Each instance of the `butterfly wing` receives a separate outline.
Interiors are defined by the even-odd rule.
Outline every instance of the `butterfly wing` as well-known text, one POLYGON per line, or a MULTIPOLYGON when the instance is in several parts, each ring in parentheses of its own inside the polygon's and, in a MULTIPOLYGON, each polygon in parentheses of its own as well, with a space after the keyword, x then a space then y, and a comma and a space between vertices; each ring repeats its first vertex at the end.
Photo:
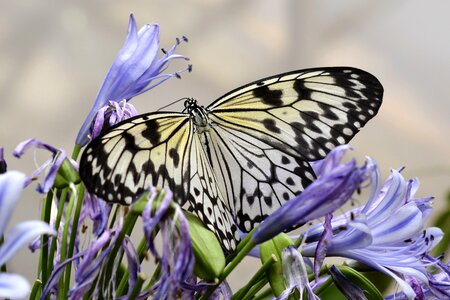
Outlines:
POLYGON ((230 251, 235 249, 240 238, 239 234, 232 215, 228 206, 226 205, 223 190, 218 184, 218 180, 216 174, 213 170, 202 143, 198 135, 194 133, 193 142, 193 147, 190 156, 191 171, 189 200, 195 212, 207 227, 216 234, 224 248, 230 251))
POLYGON ((190 175, 189 154, 192 142, 193 127, 188 115, 181 113, 150 113, 125 120, 112 127, 104 134, 95 139, 87 145, 80 162, 80 175, 88 191, 107 201, 130 205, 137 195, 147 190, 150 186, 169 187, 173 192, 175 198, 182 206, 186 200, 190 175))
POLYGON ((306 161, 283 151, 242 131, 224 126, 217 125, 202 134, 203 139, 208 142, 203 143, 216 175, 218 185, 223 192, 226 203, 232 212, 239 227, 242 231, 247 232, 253 228, 272 212, 288 200, 301 192, 316 177, 306 161))
POLYGON ((188 115, 181 113, 150 113, 128 119, 108 129, 108 131, 91 142, 83 153, 80 163, 80 175, 88 191, 107 201, 129 205, 140 194, 152 186, 167 187, 173 191, 173 199, 183 206, 187 199, 192 208, 207 227, 213 231, 221 241, 224 248, 230 251, 234 250, 239 239, 238 233, 229 209, 225 206, 222 194, 217 185, 217 181, 197 136, 194 132, 192 123, 188 115))
POLYGON ((335 146, 346 143, 377 113, 382 101, 383 88, 377 79, 369 73, 358 69, 345 67, 310 69, 286 73, 266 78, 234 90, 220 98, 207 107, 208 115, 212 124, 208 139, 211 143, 206 146, 213 169, 218 173, 219 185, 225 190, 226 200, 238 217, 237 222, 241 230, 247 231, 262 220, 265 216, 285 202, 287 198, 303 190, 312 180, 312 170, 307 162, 323 158, 335 146), (251 171, 249 165, 255 165, 251 171))

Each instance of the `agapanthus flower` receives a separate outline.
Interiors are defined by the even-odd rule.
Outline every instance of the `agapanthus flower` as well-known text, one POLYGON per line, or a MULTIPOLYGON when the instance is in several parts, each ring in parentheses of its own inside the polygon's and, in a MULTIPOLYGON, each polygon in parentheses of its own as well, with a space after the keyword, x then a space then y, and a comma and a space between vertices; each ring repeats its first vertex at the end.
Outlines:
POLYGON ((172 202, 172 193, 166 190, 166 195, 159 205, 159 208, 153 214, 155 195, 154 191, 143 213, 143 222, 144 230, 148 245, 154 256, 161 263, 161 277, 152 288, 156 299, 170 299, 182 293, 188 297, 192 297, 195 290, 198 289, 191 281, 194 265, 194 257, 189 232, 187 220, 179 206, 172 202), (162 254, 158 253, 154 245, 153 237, 156 226, 159 226, 163 245, 162 254), (169 214, 169 208, 172 204, 174 211, 169 214))
POLYGON ((307 269, 302 256, 298 250, 293 246, 288 246, 283 250, 282 255, 282 265, 283 273, 287 287, 287 289, 280 294, 276 299, 281 300, 288 299, 291 294, 297 289, 299 293, 302 300, 303 297, 303 293, 306 292, 307 299, 312 300, 319 300, 320 298, 316 295, 314 293, 309 281, 307 269))
MULTIPOLYGON (((10 258, 23 246, 42 234, 52 234, 54 233, 48 224, 40 221, 28 221, 17 224, 5 234, 5 229, 8 223, 26 182, 26 178, 25 174, 15 171, 10 171, 0 175, 0 237, 4 236, 3 244, 0 241, 0 267, 5 265, 10 258)), ((15 299, 23 298, 27 296, 30 291, 30 286, 26 279, 20 275, 7 273, 0 273, 0 297, 15 299)))
POLYGON ((124 45, 105 78, 96 98, 95 102, 81 128, 76 139, 76 144, 82 146, 88 142, 88 135, 93 121, 99 110, 108 105, 109 101, 119 102, 123 100, 129 101, 133 97, 145 92, 172 77, 179 77, 179 73, 190 70, 190 66, 187 67, 174 73, 163 73, 168 66, 169 61, 176 59, 183 59, 187 60, 187 57, 175 53, 176 48, 182 41, 186 41, 186 38, 178 39, 174 46, 160 57, 157 55, 160 50, 159 39, 159 26, 156 24, 148 24, 143 26, 138 32, 134 18, 132 14, 129 21, 128 32, 124 45))
POLYGON ((40 166, 38 168, 31 176, 27 177, 25 184, 27 186, 34 180, 43 172, 48 168, 49 168, 42 184, 39 183, 37 187, 37 191, 41 193, 46 193, 52 188, 59 169, 66 159, 72 165, 74 169, 78 169, 78 164, 68 156, 64 150, 56 148, 35 138, 33 138, 24 141, 17 145, 13 151, 13 155, 19 158, 28 150, 32 148, 42 149, 47 150, 51 153, 51 157, 40 166))
POLYGON ((109 216, 111 210, 112 204, 104 201, 100 201, 94 196, 88 193, 84 194, 84 200, 80 215, 79 224, 81 226, 83 226, 84 221, 88 218, 93 221, 93 232, 96 236, 100 236, 106 228, 109 216))
POLYGON ((93 139, 99 135, 103 130, 119 122, 129 118, 138 114, 134 106, 126 101, 127 100, 123 100, 119 102, 113 101, 109 101, 108 105, 105 106, 98 111, 94 120, 91 132, 91 138, 93 139))
MULTIPOLYGON (((92 285, 97 282, 100 273, 105 271, 105 264, 108 260, 110 251, 114 246, 121 228, 121 224, 119 221, 119 225, 114 228, 106 230, 98 237, 92 241, 90 243, 87 247, 72 257, 59 264, 56 264, 54 269, 43 291, 42 299, 48 295, 52 291, 57 293, 58 289, 58 281, 67 265, 75 261, 80 261, 75 272, 75 285, 69 290, 69 299, 80 299, 87 291, 91 289, 92 285)), ((109 286, 103 289, 102 285, 97 285, 93 292, 95 294, 99 293, 105 296, 109 286)), ((110 284, 114 284, 114 280, 111 280, 113 273, 106 275, 110 284)))
POLYGON ((254 233, 252 238, 255 243, 259 244, 292 227, 324 216, 329 213, 334 211, 339 208, 346 202, 350 200, 355 191, 359 189, 361 184, 366 178, 366 171, 365 166, 358 167, 355 160, 339 165, 338 163, 349 147, 347 146, 341 146, 336 148, 321 162, 316 171, 318 178, 312 183, 299 195, 290 200, 264 220, 254 233))
POLYGON ((406 181, 397 170, 393 170, 383 187, 379 187, 379 170, 374 161, 368 158, 366 168, 372 184, 369 199, 365 206, 354 209, 343 215, 334 218, 329 225, 334 233, 328 240, 327 249, 321 249, 318 245, 318 241, 324 229, 324 225, 319 224, 310 228, 306 234, 307 238, 306 243, 302 250, 302 254, 308 256, 317 256, 317 252, 326 251, 326 256, 337 256, 350 258, 363 263, 394 278, 410 300, 416 295, 412 286, 408 282, 407 278, 411 277, 427 286, 429 281, 427 267, 436 263, 425 260, 424 255, 442 238, 442 231, 438 228, 430 228, 424 229, 424 223, 429 214, 431 198, 415 198, 414 195, 418 188, 418 183, 416 179, 406 181))

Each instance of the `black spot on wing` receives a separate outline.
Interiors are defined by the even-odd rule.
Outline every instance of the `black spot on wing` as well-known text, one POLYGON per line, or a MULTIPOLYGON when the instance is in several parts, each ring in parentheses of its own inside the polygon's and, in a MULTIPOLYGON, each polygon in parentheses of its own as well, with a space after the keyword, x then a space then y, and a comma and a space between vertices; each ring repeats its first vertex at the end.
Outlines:
POLYGON ((161 138, 161 135, 158 129, 159 129, 159 127, 158 122, 154 119, 152 120, 148 120, 146 123, 146 129, 142 131, 142 136, 147 139, 154 145, 159 143, 161 138))
POLYGON ((267 87, 269 86, 261 86, 253 90, 253 95, 258 98, 260 98, 263 103, 272 106, 281 106, 283 103, 282 98, 281 100, 282 95, 282 91, 280 90, 272 90, 267 87))
POLYGON ((173 160, 174 167, 178 167, 180 161, 180 157, 177 151, 175 150, 177 149, 171 148, 168 153, 170 158, 174 159, 173 160))
POLYGON ((281 131, 276 124, 275 120, 271 119, 264 119, 262 122, 265 128, 272 132, 277 133, 281 133, 281 131))

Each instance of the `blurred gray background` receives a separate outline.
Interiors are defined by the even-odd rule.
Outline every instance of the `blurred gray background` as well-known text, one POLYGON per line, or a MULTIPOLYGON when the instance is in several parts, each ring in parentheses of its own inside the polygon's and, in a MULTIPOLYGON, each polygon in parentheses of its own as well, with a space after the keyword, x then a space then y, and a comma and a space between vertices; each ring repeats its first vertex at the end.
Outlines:
MULTIPOLYGON (((21 161, 11 157, 11 151, 21 141, 33 136, 71 153, 76 135, 93 102, 105 75, 122 45, 126 34, 129 14, 134 13, 139 27, 154 22, 161 24, 161 47, 170 48, 175 38, 186 34, 190 43, 181 45, 177 52, 189 56, 194 67, 192 74, 184 74, 182 80, 172 80, 132 100, 140 113, 152 111, 180 97, 194 97, 205 105, 231 89, 266 76, 291 70, 311 67, 347 65, 365 69, 378 77, 385 87, 384 103, 378 114, 351 143, 355 149, 354 154, 362 160, 366 154, 375 158, 382 168, 383 175, 387 176, 391 167, 407 166, 403 174, 407 177, 419 177, 421 182, 420 196, 435 195, 435 207, 440 206, 450 188, 450 17, 450 1, 298 1, 262 0, 118 1, 2 1, 0 13, 0 145, 4 146, 9 167, 31 173, 34 169, 34 155, 30 151, 21 161)), ((41 196, 33 192, 34 184, 24 194, 12 220, 39 219, 41 196)), ((23 249, 8 268, 33 280, 38 256, 23 249)), ((232 276, 234 288, 255 269, 239 268, 232 276)), ((40 152, 35 159, 41 164, 47 156, 40 152)), ((171 66, 173 71, 184 65, 176 62, 171 66)), ((249 260, 247 264, 258 264, 255 260, 249 260)))

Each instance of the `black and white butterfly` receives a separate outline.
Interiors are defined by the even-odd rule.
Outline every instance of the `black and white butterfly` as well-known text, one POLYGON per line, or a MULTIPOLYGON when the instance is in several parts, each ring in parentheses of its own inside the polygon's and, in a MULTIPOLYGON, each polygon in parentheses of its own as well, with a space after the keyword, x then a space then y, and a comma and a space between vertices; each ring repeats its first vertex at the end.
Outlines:
POLYGON ((265 78, 238 88, 224 95, 206 107, 199 106, 194 98, 186 100, 183 112, 154 112, 133 117, 113 126, 89 144, 83 154, 80 164, 80 174, 88 191, 109 202, 129 204, 150 186, 167 187, 174 191, 174 200, 183 206, 187 201, 207 227, 213 231, 227 250, 235 249, 239 236, 236 226, 246 233, 284 203, 304 190, 316 178, 308 162, 323 158, 332 149, 338 145, 347 143, 377 112, 382 102, 383 87, 374 76, 364 71, 348 67, 333 67, 299 70, 265 78))

